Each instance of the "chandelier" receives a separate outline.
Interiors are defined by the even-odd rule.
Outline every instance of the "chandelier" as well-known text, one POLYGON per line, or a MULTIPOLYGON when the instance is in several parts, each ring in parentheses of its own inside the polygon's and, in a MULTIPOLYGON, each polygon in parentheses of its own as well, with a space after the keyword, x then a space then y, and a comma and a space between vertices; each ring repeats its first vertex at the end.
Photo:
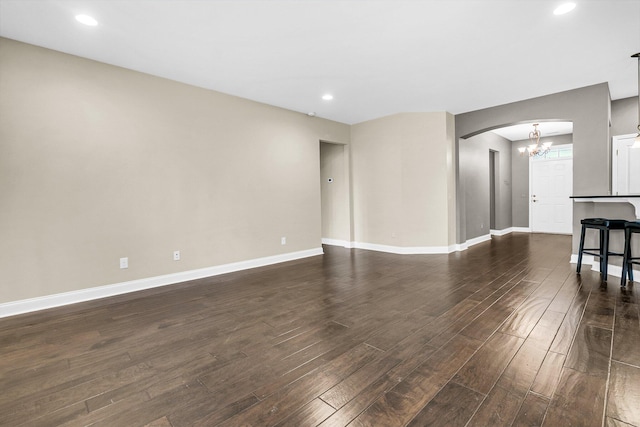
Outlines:
POLYGON ((540 125, 536 123, 537 124, 533 124, 534 130, 529 133, 529 140, 530 144, 525 147, 520 147, 519 151, 522 156, 526 151, 530 157, 536 156, 541 157, 549 152, 552 144, 552 142, 545 142, 540 145, 540 131, 536 128, 540 125))

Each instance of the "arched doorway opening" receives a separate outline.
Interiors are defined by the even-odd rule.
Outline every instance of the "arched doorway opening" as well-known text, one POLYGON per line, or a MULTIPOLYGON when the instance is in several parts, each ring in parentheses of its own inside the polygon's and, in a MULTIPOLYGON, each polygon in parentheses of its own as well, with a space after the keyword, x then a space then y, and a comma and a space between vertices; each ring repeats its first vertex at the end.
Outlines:
POLYGON ((469 245, 489 239, 491 235, 500 235, 515 231, 529 231, 572 234, 572 211, 569 197, 572 191, 572 158, 570 154, 573 141, 573 123, 568 120, 543 120, 534 118, 515 124, 508 124, 481 130, 459 140, 458 161, 458 178, 462 188, 460 208, 463 212, 465 240, 469 245), (547 154, 532 157, 520 150, 530 144, 529 137, 534 123, 538 123, 541 135, 540 143, 551 143, 551 148, 547 154), (563 194, 556 194, 561 189, 563 194))

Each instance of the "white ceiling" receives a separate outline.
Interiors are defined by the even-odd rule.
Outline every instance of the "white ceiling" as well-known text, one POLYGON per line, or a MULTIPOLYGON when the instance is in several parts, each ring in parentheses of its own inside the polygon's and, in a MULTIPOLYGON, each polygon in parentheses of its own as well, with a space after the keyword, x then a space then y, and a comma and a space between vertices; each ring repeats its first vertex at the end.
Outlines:
POLYGON ((613 100, 637 95, 637 60, 629 56, 640 51, 640 0, 574 0, 578 5, 572 13, 556 17, 551 12, 561 1, 537 0, 273 0, 134 0, 0 0, 0 32, 1 36, 298 111, 351 124, 399 112, 447 111, 455 114, 608 81, 613 100), (82 26, 73 17, 80 12, 94 16, 100 23, 97 27, 82 26), (333 101, 322 101, 323 93, 333 93, 333 101))
MULTIPOLYGON (((527 140, 530 132, 534 131, 533 123, 525 123, 501 128, 491 131, 511 141, 527 140)), ((540 121, 537 128, 542 138, 569 134, 573 133, 573 122, 546 122, 540 121)))

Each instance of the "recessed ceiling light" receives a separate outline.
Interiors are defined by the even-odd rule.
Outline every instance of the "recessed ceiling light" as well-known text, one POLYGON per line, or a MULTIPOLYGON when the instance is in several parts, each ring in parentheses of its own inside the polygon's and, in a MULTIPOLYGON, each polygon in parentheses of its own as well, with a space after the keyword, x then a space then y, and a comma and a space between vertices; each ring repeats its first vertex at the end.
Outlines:
POLYGON ((576 6, 576 4, 572 2, 567 2, 569 3, 564 3, 557 7, 554 11, 554 15, 562 15, 567 13, 573 10, 576 6))
POLYGON ((331 100, 333 99, 333 95, 329 94, 326 94, 322 96, 322 99, 325 100, 331 100))
POLYGON ((315 117, 316 115, 316 113, 314 112, 309 112, 306 114, 310 117, 315 117))
POLYGON ((84 14, 80 14, 75 16, 75 19, 79 22, 85 25, 90 26, 97 26, 98 24, 97 20, 96 20, 92 17, 84 14))

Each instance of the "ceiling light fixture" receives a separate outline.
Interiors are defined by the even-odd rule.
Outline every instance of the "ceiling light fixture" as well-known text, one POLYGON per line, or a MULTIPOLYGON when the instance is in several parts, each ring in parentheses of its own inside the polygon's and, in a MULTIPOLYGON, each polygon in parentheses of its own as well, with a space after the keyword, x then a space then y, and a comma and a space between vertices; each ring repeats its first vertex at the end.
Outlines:
POLYGON ((632 148, 640 148, 640 52, 630 56, 638 59, 638 125, 637 127, 638 133, 635 138, 635 140, 632 146, 632 148))
POLYGON ((328 101, 333 99, 333 95, 329 94, 326 94, 322 96, 323 101, 324 100, 327 100, 328 101))
POLYGON ((75 19, 79 22, 85 25, 90 26, 97 26, 98 24, 97 20, 92 17, 88 15, 83 14, 75 15, 75 19))
POLYGON ((540 125, 536 123, 537 124, 533 124, 534 130, 529 133, 529 138, 530 144, 525 147, 519 147, 518 149, 521 155, 524 156, 525 151, 528 151, 530 157, 536 156, 541 157, 548 153, 550 150, 552 143, 551 141, 545 142, 542 144, 540 144, 540 131, 536 128, 540 125))
POLYGON ((576 6, 576 4, 572 2, 567 2, 569 3, 564 3, 557 7, 554 11, 554 15, 562 15, 567 13, 573 10, 576 6))

